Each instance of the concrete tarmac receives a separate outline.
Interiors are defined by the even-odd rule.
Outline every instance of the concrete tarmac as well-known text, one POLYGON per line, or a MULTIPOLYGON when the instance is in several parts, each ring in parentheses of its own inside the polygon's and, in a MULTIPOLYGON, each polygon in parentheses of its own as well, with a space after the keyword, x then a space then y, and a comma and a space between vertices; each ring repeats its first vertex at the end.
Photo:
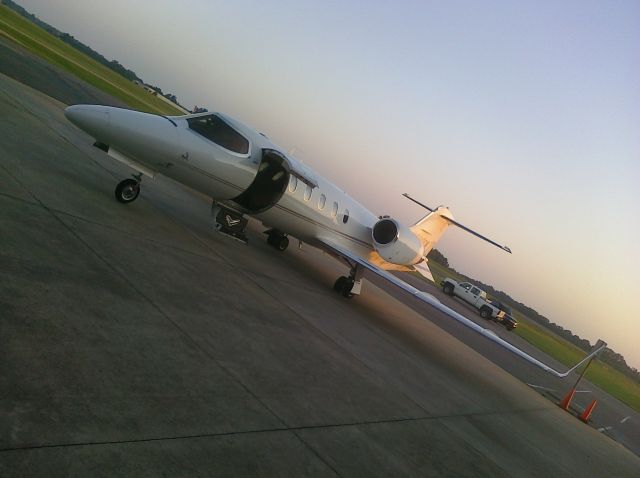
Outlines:
POLYGON ((117 204, 112 194, 116 183, 131 172, 91 146, 93 140, 64 120, 61 103, 0 75, 0 433, 0 476, 411 476, 502 477, 639 476, 640 459, 624 447, 571 416, 439 326, 439 317, 429 310, 421 311, 426 318, 369 282, 362 296, 349 302, 331 292, 331 285, 344 266, 306 245, 279 253, 267 246, 257 224, 252 224, 249 247, 221 236, 213 231, 209 200, 168 180, 144 181, 140 199, 130 205, 117 204))
MULTIPOLYGON (((589 422, 591 426, 622 444, 640 457, 640 414, 627 405, 602 390, 584 378, 579 384, 577 392, 571 404, 571 413, 578 415, 596 398, 598 402, 589 422)), ((547 373, 536 367, 532 367, 526 362, 515 357, 507 351, 499 347, 488 346, 484 339, 456 324, 452 324, 443 316, 436 323, 474 349, 555 403, 559 402, 576 382, 579 374, 573 373, 564 380, 547 373)), ((481 319, 475 310, 458 299, 448 297, 433 286, 410 277, 404 277, 410 282, 436 295, 441 301, 479 324, 492 330, 498 335, 535 357, 562 372, 568 368, 545 354, 522 338, 505 330, 501 325, 481 319)), ((429 308, 419 303, 410 302, 413 308, 432 318, 439 314, 433 314, 429 308)))

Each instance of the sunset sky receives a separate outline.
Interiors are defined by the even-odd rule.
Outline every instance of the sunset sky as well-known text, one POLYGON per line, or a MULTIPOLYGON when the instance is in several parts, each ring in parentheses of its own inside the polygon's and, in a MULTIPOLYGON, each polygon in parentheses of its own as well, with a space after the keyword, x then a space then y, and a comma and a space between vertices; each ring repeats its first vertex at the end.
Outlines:
POLYGON ((639 1, 571 1, 329 2, 277 1, 263 2, 76 0, 17 0, 24 8, 134 71, 146 81, 172 93, 188 108, 198 105, 230 114, 266 134, 379 214, 388 214, 407 222, 416 221, 424 212, 399 196, 406 191, 429 205, 448 205, 458 220, 512 248, 512 256, 458 231, 450 231, 438 246, 456 269, 503 290, 591 342, 602 337, 632 365, 640 369, 640 326, 636 271, 640 270, 640 13, 639 1))

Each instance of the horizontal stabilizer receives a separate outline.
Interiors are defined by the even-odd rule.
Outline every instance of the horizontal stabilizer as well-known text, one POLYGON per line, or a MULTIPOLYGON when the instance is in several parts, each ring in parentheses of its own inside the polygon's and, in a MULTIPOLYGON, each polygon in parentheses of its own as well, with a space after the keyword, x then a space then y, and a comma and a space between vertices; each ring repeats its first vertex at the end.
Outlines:
MULTIPOLYGON (((496 242, 486 237, 456 221, 453 218, 445 216, 441 216, 445 219, 450 223, 475 236, 505 251, 509 253, 512 253, 511 249, 496 242)), ((404 193, 403 196, 415 203, 428 210, 432 212, 436 211, 437 209, 432 208, 422 203, 411 197, 406 193, 404 193)))

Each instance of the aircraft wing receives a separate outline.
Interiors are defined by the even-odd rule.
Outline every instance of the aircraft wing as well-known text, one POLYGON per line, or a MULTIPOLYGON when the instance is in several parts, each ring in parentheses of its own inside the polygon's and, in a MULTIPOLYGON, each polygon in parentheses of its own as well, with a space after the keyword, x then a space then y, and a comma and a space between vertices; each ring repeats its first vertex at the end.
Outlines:
POLYGON ((410 295, 444 313, 448 316, 508 350, 549 373, 559 377, 564 378, 583 364, 595 356, 605 348, 607 344, 602 341, 598 342, 592 351, 578 363, 564 372, 559 372, 496 335, 494 332, 479 325, 438 301, 435 297, 410 285, 388 272, 383 270, 344 248, 330 241, 323 239, 322 242, 335 253, 359 265, 389 282, 410 295))

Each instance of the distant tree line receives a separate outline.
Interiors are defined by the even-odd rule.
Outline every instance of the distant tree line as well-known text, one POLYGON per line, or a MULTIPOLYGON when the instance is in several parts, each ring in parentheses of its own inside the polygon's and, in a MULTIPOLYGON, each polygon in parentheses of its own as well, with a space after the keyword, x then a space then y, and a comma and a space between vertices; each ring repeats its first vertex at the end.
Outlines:
MULTIPOLYGON (((133 71, 123 66, 116 60, 109 60, 102 55, 69 34, 61 31, 41 20, 36 16, 11 0, 0 0, 0 2, 15 11, 19 14, 37 25, 41 28, 103 65, 124 77, 132 81, 144 84, 144 81, 133 71)), ((161 89, 152 85, 148 85, 156 92, 174 103, 179 105, 176 95, 163 93, 161 89)))
POLYGON ((428 260, 432 260, 444 266, 445 267, 449 268, 449 264, 447 259, 441 252, 436 249, 432 249, 428 254, 427 256, 428 260))
POLYGON ((62 32, 57 35, 61 40, 95 60, 131 81, 137 81, 143 84, 143 80, 139 78, 135 72, 126 68, 116 60, 109 60, 102 55, 83 43, 81 42, 71 35, 67 33, 62 32))
MULTIPOLYGON (((478 285, 488 293, 493 298, 517 311, 529 319, 545 327, 553 332, 586 352, 592 348, 592 344, 587 340, 580 337, 560 325, 554 323, 530 307, 514 299, 504 291, 497 290, 492 286, 467 276, 450 267, 447 258, 439 251, 432 249, 427 258, 441 264, 460 275, 467 281, 471 282, 478 285)), ((599 360, 609 365, 629 377, 640 382, 640 372, 634 367, 629 366, 622 355, 607 347, 599 356, 599 360)))

